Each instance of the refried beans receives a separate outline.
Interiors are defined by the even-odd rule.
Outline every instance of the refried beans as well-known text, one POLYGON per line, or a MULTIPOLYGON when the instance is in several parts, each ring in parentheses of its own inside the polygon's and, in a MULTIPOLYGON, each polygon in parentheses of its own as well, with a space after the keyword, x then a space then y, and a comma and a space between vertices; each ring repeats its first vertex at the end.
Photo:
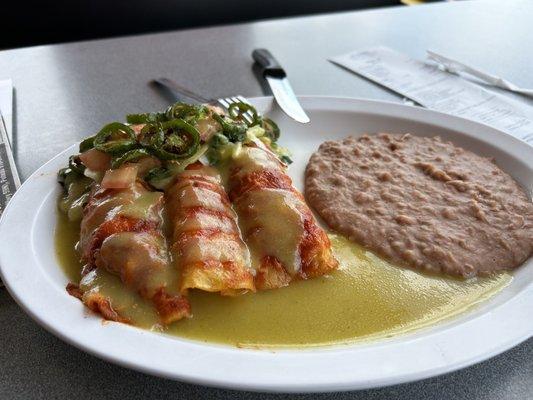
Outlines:
POLYGON ((515 268, 524 262, 533 252, 533 205, 519 185, 490 160, 435 137, 420 137, 407 134, 379 134, 325 142, 311 157, 306 170, 305 191, 308 202, 331 228, 398 264, 426 271, 465 277, 488 274, 494 271, 515 268))

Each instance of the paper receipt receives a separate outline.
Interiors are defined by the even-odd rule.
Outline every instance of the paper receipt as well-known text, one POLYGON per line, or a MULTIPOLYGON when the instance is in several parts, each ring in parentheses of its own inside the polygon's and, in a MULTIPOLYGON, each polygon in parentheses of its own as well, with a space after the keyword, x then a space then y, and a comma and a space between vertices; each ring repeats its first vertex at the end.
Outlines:
POLYGON ((0 215, 1 215, 5 207, 20 184, 11 152, 7 138, 7 132, 0 117, 0 215))
POLYGON ((331 61, 415 101, 425 107, 442 112, 451 114, 484 123, 506 132, 533 145, 533 107, 515 104, 518 102, 489 91, 469 81, 443 71, 435 65, 425 63, 411 58, 406 55, 385 47, 378 47, 354 52, 332 58, 331 61))
POLYGON ((20 182, 10 145, 10 135, 12 127, 12 93, 13 89, 11 80, 8 79, 4 80, 0 80, 0 216, 19 185, 20 187, 20 182))

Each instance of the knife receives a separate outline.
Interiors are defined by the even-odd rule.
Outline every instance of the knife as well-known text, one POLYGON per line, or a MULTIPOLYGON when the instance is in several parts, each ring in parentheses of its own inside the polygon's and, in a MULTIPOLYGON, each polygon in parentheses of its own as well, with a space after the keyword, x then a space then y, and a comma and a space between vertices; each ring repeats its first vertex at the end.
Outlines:
POLYGON ((308 123, 310 119, 300 105, 292 88, 289 83, 286 73, 278 62, 270 52, 266 49, 255 49, 252 53, 253 60, 260 66, 262 75, 267 81, 279 106, 288 116, 301 123, 308 123))

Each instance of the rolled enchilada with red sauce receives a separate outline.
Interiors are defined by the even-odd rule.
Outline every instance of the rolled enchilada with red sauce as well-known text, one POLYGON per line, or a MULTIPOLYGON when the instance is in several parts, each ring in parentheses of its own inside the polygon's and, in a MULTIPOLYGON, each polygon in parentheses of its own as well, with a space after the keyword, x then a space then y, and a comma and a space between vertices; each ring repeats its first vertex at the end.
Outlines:
POLYGON ((332 254, 330 242, 325 232, 319 227, 302 195, 292 184, 291 178, 287 175, 285 166, 276 155, 260 142, 244 145, 230 161, 228 183, 229 195, 237 212, 243 237, 250 250, 252 266, 256 269, 255 284, 257 289, 271 289, 286 286, 294 279, 308 279, 326 274, 337 268, 338 263, 332 254))
POLYGON ((184 293, 189 289, 198 289, 211 292, 219 292, 224 295, 234 295, 247 290, 255 291, 253 275, 250 268, 249 253, 240 236, 235 213, 232 209, 227 195, 221 183, 220 175, 215 168, 196 163, 177 176, 175 181, 166 192, 167 211, 172 230, 172 251, 180 271, 180 290, 184 293))
MULTIPOLYGON (((186 298, 180 295, 177 286, 177 273, 169 258, 163 230, 163 219, 162 214, 164 199, 162 193, 150 190, 139 180, 122 189, 111 189, 95 184, 91 192, 88 203, 85 207, 81 224, 79 249, 81 253, 82 261, 86 263, 82 275, 86 275, 95 268, 101 268, 120 277, 125 286, 137 292, 144 298, 153 303, 163 324, 168 324, 190 315, 190 306, 186 298)), ((109 301, 96 292, 75 293, 94 311, 98 312, 108 319, 121 320, 119 310, 113 310, 109 301)))

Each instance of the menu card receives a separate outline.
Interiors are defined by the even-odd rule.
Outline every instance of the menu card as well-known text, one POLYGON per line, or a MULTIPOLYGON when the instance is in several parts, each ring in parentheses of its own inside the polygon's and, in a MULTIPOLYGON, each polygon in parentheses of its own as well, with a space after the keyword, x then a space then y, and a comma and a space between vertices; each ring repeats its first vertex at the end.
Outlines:
POLYGON ((441 70, 437 65, 425 63, 411 58, 406 55, 385 47, 378 47, 354 52, 335 57, 329 60, 335 63, 388 88, 428 108, 470 119, 492 126, 533 145, 533 108, 517 101, 487 90, 477 84, 441 70))

